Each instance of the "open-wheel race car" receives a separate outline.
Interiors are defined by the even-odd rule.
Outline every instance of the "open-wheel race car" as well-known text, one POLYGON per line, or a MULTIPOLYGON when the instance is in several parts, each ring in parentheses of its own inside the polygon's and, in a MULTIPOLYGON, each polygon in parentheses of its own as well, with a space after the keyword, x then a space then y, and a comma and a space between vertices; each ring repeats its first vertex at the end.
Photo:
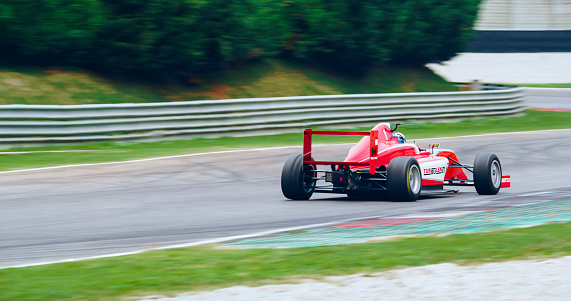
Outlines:
POLYGON ((306 129, 304 133, 303 154, 291 155, 285 162, 281 177, 281 188, 285 197, 294 200, 307 200, 316 192, 345 194, 351 198, 372 198, 403 202, 417 200, 422 192, 445 192, 444 186, 474 186, 479 195, 495 195, 502 188, 510 187, 510 176, 503 176, 499 158, 494 154, 478 154, 473 165, 461 163, 453 151, 439 148, 439 144, 431 144, 428 149, 423 149, 413 143, 408 143, 403 135, 397 131, 398 122, 393 129, 389 123, 379 123, 370 132, 352 131, 326 131, 306 129), (343 135, 364 136, 356 145, 351 148, 343 161, 316 161, 312 156, 312 135, 343 135), (472 174, 471 180, 466 174, 465 170, 472 174))

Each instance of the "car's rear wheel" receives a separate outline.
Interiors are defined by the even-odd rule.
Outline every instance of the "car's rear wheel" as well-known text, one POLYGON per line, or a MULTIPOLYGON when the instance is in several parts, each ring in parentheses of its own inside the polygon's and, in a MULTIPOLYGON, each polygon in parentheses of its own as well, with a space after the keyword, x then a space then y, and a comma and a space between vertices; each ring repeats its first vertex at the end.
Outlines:
POLYGON ((481 195, 494 195, 498 193, 500 189, 502 176, 502 171, 501 164, 498 157, 494 154, 480 154, 475 157, 473 174, 474 176, 474 183, 477 193, 481 195))
POLYGON ((387 182, 386 182, 389 198, 391 201, 402 202, 408 202, 415 201, 419 198, 422 186, 422 177, 419 165, 416 159, 412 157, 398 157, 391 160, 389 163, 387 171, 387 182))
POLYGON ((312 195, 314 191, 315 180, 314 179, 316 172, 314 167, 303 163, 303 155, 291 155, 285 162, 282 170, 281 181, 281 186, 284 197, 294 200, 308 200, 312 195))

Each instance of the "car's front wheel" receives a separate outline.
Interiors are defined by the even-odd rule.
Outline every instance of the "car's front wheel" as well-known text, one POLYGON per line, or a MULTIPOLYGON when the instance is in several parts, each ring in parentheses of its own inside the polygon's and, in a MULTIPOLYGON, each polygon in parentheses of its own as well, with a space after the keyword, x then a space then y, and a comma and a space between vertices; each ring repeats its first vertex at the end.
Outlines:
POLYGON ((498 157, 494 154, 478 154, 475 159, 473 172, 474 178, 474 183, 477 193, 481 195, 494 195, 498 193, 500 189, 502 177, 502 168, 498 157))
POLYGON ((416 159, 412 157, 396 157, 389 162, 387 173, 387 182, 386 182, 389 198, 391 201, 402 202, 407 202, 416 201, 420 195, 422 184, 422 177, 419 165, 416 159))
POLYGON ((294 200, 308 200, 312 195, 314 191, 315 179, 314 181, 315 173, 315 169, 313 166, 304 164, 302 155, 291 155, 285 162, 282 170, 281 181, 281 186, 284 197, 294 200))

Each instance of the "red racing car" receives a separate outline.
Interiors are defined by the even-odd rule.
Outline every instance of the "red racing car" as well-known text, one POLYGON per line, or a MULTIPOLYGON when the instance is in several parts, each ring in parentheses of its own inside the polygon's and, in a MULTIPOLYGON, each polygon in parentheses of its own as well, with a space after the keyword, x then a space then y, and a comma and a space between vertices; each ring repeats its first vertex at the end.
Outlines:
POLYGON ((304 131, 303 155, 291 155, 285 162, 281 177, 281 188, 285 197, 294 200, 307 200, 316 192, 345 194, 352 198, 367 198, 388 199, 392 201, 416 201, 422 191, 443 191, 444 186, 474 186, 479 195, 496 195, 499 190, 510 186, 510 176, 502 176, 502 169, 499 158, 494 154, 478 154, 473 165, 461 164, 453 151, 439 148, 437 144, 432 145, 427 149, 423 149, 412 143, 408 143, 403 135, 396 131, 399 123, 393 129, 389 123, 380 123, 369 132, 347 131, 319 131, 308 129, 304 131), (317 161, 312 158, 312 135, 347 135, 364 136, 348 153, 344 161, 317 161), (472 179, 468 178, 465 171, 473 174, 472 179))

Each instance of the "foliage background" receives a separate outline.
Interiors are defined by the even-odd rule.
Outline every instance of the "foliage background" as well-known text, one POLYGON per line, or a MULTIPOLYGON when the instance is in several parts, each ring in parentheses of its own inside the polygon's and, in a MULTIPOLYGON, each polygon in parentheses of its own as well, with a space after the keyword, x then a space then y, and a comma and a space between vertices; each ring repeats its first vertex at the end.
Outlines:
POLYGON ((338 69, 359 71, 361 66, 372 66, 382 64, 396 64, 419 65, 447 60, 463 50, 471 36, 471 31, 477 15, 480 0, 359 0, 127 0, 123 1, 103 0, 37 0, 33 1, 5 0, 0 3, 0 64, 23 64, 35 66, 57 66, 76 67, 113 72, 182 75, 186 77, 264 57, 287 57, 338 69))

